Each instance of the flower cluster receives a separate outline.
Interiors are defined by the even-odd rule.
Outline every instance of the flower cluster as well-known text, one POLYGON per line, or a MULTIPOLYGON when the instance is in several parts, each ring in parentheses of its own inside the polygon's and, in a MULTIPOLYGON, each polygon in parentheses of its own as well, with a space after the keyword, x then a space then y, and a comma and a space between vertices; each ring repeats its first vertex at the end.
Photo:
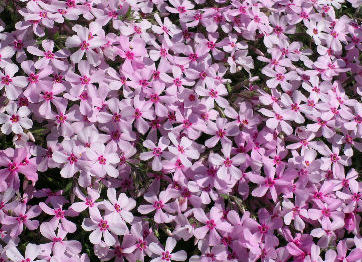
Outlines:
POLYGON ((362 28, 356 16, 362 0, 108 0, 5 0, 0 3, 0 203, 0 261, 27 262, 147 261, 156 262, 176 261, 207 262, 301 261, 311 262, 362 261, 361 215, 362 209, 362 183, 359 176, 362 145, 362 75, 361 56, 362 28))

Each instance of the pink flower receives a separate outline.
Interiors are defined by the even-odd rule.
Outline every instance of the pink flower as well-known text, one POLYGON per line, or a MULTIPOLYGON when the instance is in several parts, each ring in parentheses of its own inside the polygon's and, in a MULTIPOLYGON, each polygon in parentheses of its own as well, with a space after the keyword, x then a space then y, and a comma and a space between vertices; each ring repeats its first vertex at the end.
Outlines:
POLYGON ((39 216, 41 212, 41 210, 38 205, 37 205, 30 207, 27 211, 27 205, 24 203, 18 203, 18 204, 13 210, 13 215, 15 216, 6 215, 1 218, 1 222, 4 226, 4 228, 10 232, 10 236, 13 238, 18 236, 23 232, 24 226, 30 230, 35 230, 37 229, 39 225, 39 221, 37 220, 31 220, 35 217, 39 216))
POLYGON ((76 224, 75 224, 67 219, 66 220, 66 216, 75 216, 75 213, 71 210, 63 210, 62 205, 56 204, 58 205, 52 204, 55 208, 51 208, 43 202, 42 202, 40 203, 39 204, 40 208, 47 214, 53 216, 53 217, 48 223, 55 229, 59 227, 60 228, 66 232, 73 233, 77 230, 76 224))
POLYGON ((36 56, 43 57, 40 59, 34 64, 35 68, 39 69, 43 69, 44 68, 50 63, 55 67, 60 70, 65 70, 67 69, 67 65, 62 59, 66 58, 67 56, 64 51, 58 51, 54 53, 53 52, 54 46, 54 42, 51 40, 43 40, 42 42, 42 46, 44 50, 45 51, 42 51, 36 47, 35 46, 31 46, 27 47, 27 51, 32 54, 36 56))
POLYGON ((225 143, 222 145, 222 149, 221 151, 223 152, 224 158, 222 157, 218 154, 212 153, 209 155, 209 162, 216 166, 220 166, 220 167, 217 172, 218 177, 221 179, 226 180, 230 179, 230 177, 235 180, 237 180, 241 178, 242 174, 241 170, 235 166, 239 166, 245 162, 246 160, 245 156, 242 154, 238 154, 232 157, 231 156, 231 143, 225 143))
POLYGON ((4 68, 4 71, 0 70, 0 90, 5 87, 6 97, 11 100, 16 100, 22 92, 22 88, 27 87, 28 83, 25 76, 14 76, 19 70, 18 66, 14 64, 10 64, 4 68))
MULTIPOLYGON (((102 203, 110 214, 114 215, 116 220, 121 221, 122 227, 128 228, 127 227, 125 223, 131 224, 133 222, 134 218, 133 214, 130 211, 136 207, 136 202, 133 198, 128 198, 126 194, 124 193, 119 194, 118 198, 117 200, 116 190, 113 188, 109 188, 107 191, 107 196, 109 201, 106 200, 102 203)), ((124 230, 127 231, 129 230, 124 230)))
POLYGON ((74 191, 78 198, 79 198, 83 201, 81 202, 76 202, 72 204, 69 208, 77 212, 82 212, 88 208, 91 209, 97 208, 97 204, 96 201, 100 196, 100 194, 95 190, 89 187, 87 187, 87 192, 88 196, 84 195, 80 189, 78 188, 80 187, 76 187, 74 191))
POLYGON ((151 262, 175 261, 185 261, 187 258, 187 253, 183 250, 172 253, 175 247, 177 242, 175 238, 169 237, 168 237, 166 241, 166 244, 165 249, 161 248, 158 244, 154 243, 154 242, 150 244, 149 248, 151 252, 159 256, 151 260, 151 262))
POLYGON ((248 177, 251 182, 258 184, 258 187, 252 191, 252 195, 257 197, 261 197, 263 196, 269 191, 274 202, 278 201, 277 200, 278 194, 276 188, 276 186, 285 186, 289 184, 289 182, 281 177, 280 176, 280 168, 275 168, 271 166, 267 165, 264 165, 264 171, 267 177, 263 177, 259 175, 252 173, 250 173, 248 177), (274 176, 277 174, 277 177, 274 176))
POLYGON ((117 154, 117 146, 113 143, 109 143, 105 146, 105 144, 97 143, 93 148, 86 150, 86 155, 90 161, 89 165, 93 166, 92 167, 92 173, 99 177, 103 177, 107 174, 112 177, 118 177, 119 173, 115 167, 115 166, 120 160, 117 154))
POLYGON ((155 171, 161 171, 162 167, 161 158, 166 156, 166 154, 165 150, 168 146, 169 145, 169 141, 166 137, 161 137, 157 146, 150 140, 146 140, 142 143, 146 148, 152 150, 147 152, 142 152, 140 155, 140 159, 146 161, 152 158, 153 158, 152 165, 152 170, 155 171))
POLYGON ((169 152, 174 155, 175 158, 180 159, 181 163, 185 166, 187 167, 191 167, 192 165, 191 161, 188 159, 194 159, 192 160, 198 159, 200 154, 197 149, 194 148, 194 145, 192 141, 186 137, 185 136, 181 137, 180 141, 177 140, 179 140, 174 133, 170 132, 168 136, 173 145, 174 146, 170 145, 168 148, 169 152))
POLYGON ((23 132, 23 128, 25 129, 29 129, 31 128, 33 124, 32 120, 27 117, 31 113, 28 107, 23 106, 19 108, 18 108, 16 103, 10 103, 6 108, 6 110, 8 114, 0 113, 0 124, 3 124, 1 128, 1 132, 7 135, 11 133, 12 132, 16 134, 20 134, 23 132))
POLYGON ((226 232, 231 232, 232 228, 230 224, 221 220, 222 214, 218 208, 215 207, 211 208, 209 216, 206 216, 205 212, 201 208, 193 209, 193 213, 196 219, 205 225, 194 230, 194 234, 197 239, 203 240, 205 239, 210 246, 214 246, 220 244, 221 240, 220 234, 226 232))
POLYGON ((266 122, 267 127, 268 127, 273 130, 277 129, 278 127, 287 135, 288 135, 292 134, 293 130, 291 126, 287 121, 287 120, 291 120, 293 119, 291 115, 287 114, 286 110, 281 109, 280 106, 275 103, 274 105, 273 103, 273 111, 263 108, 259 110, 260 112, 269 118, 266 122))
POLYGON ((7 247, 6 252, 7 258, 14 262, 28 261, 30 262, 37 261, 39 262, 44 260, 34 260, 39 256, 40 252, 40 247, 34 244, 31 243, 27 244, 24 257, 19 251, 14 244, 11 245, 7 247))
POLYGON ((174 213, 174 211, 171 204, 166 204, 174 197, 173 194, 168 190, 167 190, 160 192, 159 197, 157 197, 155 188, 151 188, 144 196, 144 198, 147 202, 151 204, 152 205, 141 205, 138 207, 138 211, 142 214, 147 214, 156 211, 154 217, 154 221, 159 224, 164 223, 169 223, 174 220, 175 216, 168 214, 169 213, 174 213), (165 210, 167 212, 166 214, 163 210, 165 210))
POLYGON ((213 135, 213 137, 205 141, 205 146, 212 148, 220 141, 221 144, 231 143, 231 140, 227 137, 230 136, 235 136, 238 134, 239 130, 238 126, 237 126, 233 123, 228 123, 226 119, 224 118, 217 118, 216 120, 216 124, 212 122, 210 122, 206 131, 205 132, 211 135, 213 135))
POLYGON ((0 152, 0 166, 6 167, 0 170, 1 178, 0 177, 1 192, 5 191, 8 186, 16 190, 20 188, 20 180, 18 174, 20 173, 24 174, 27 179, 33 182, 34 185, 38 178, 37 169, 36 167, 35 158, 31 158, 28 148, 23 147, 21 148, 17 148, 14 150, 10 148, 6 150, 0 152))
POLYGON ((42 251, 42 255, 48 253, 53 253, 53 255, 57 257, 66 254, 64 253, 76 254, 80 254, 82 247, 80 242, 75 240, 67 240, 65 239, 67 235, 67 231, 65 231, 61 228, 54 228, 52 224, 47 222, 43 222, 40 227, 40 234, 52 242, 39 245, 42 251))
POLYGON ((63 164, 63 167, 60 173, 62 177, 66 178, 70 178, 71 177, 78 171, 85 167, 87 163, 87 161, 84 156, 84 154, 82 154, 84 150, 79 146, 72 140, 67 140, 62 142, 62 146, 63 152, 59 151, 54 152, 52 157, 54 161, 60 164, 63 164))
POLYGON ((120 221, 113 216, 107 215, 102 217, 98 209, 96 208, 91 210, 90 211, 90 218, 85 218, 82 224, 82 228, 87 231, 92 231, 89 237, 90 242, 93 244, 101 244, 103 238, 105 244, 109 246, 113 246, 116 242, 116 235, 121 235, 125 233, 125 229, 122 225, 120 221))
POLYGON ((347 257, 347 245, 345 240, 340 240, 337 246, 337 253, 333 250, 328 250, 326 253, 326 259, 333 261, 337 259, 338 260, 343 261, 343 260, 352 262, 361 260, 362 258, 362 249, 360 248, 356 248, 351 251, 347 257))
POLYGON ((99 29, 99 25, 93 21, 90 25, 89 29, 85 27, 78 25, 73 26, 72 30, 78 34, 68 38, 67 39, 65 44, 67 48, 74 48, 79 47, 80 49, 71 55, 70 58, 73 63, 78 63, 83 58, 84 54, 86 54, 88 62, 93 65, 97 65, 100 63, 100 59, 99 54, 95 53, 95 49, 100 47, 106 43, 106 42, 102 37, 97 35, 101 29, 99 29))

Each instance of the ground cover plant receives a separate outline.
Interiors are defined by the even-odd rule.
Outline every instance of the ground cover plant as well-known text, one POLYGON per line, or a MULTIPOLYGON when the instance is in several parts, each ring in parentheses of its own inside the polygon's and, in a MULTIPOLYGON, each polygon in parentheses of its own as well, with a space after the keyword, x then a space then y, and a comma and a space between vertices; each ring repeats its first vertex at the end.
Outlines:
POLYGON ((361 163, 362 131, 361 0, 35 0, 0 0, 0 261, 29 262, 146 261, 237 262, 267 261, 346 262, 362 261, 361 217, 362 203, 361 163))

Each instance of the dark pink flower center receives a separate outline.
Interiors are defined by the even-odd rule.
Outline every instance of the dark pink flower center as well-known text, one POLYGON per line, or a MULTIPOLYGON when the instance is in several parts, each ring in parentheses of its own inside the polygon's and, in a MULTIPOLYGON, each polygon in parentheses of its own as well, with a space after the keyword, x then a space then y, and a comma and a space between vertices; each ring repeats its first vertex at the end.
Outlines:
POLYGON ((55 210, 54 211, 56 218, 64 218, 64 216, 65 212, 60 208, 59 208, 55 210))
POLYGON ((276 79, 279 81, 283 81, 285 78, 285 76, 281 73, 277 73, 276 75, 276 79))
POLYGON ((292 110, 297 112, 297 110, 298 112, 300 108, 298 104, 296 103, 295 103, 291 105, 291 108, 292 110))
POLYGON ((105 159, 103 155, 102 155, 98 157, 98 160, 99 164, 104 165, 106 165, 106 157, 105 159))
POLYGON ((206 222, 206 225, 210 230, 215 228, 216 226, 216 225, 213 219, 209 220, 206 222))
POLYGON ((274 32, 279 35, 280 34, 283 32, 283 28, 279 26, 275 26, 274 28, 274 32))
POLYGON ((169 251, 164 251, 166 252, 162 252, 162 260, 167 261, 171 261, 171 258, 172 256, 169 251))
POLYGON ((224 165, 227 167, 231 167, 232 165, 232 160, 228 158, 227 157, 224 161, 224 165))
POLYGON ((85 204, 90 207, 93 207, 94 206, 94 202, 89 198, 86 198, 85 204))
POLYGON ((13 123, 15 123, 19 122, 19 118, 20 119, 18 115, 13 115, 10 117, 10 121, 13 123))
POLYGON ((269 228, 270 227, 265 224, 260 224, 262 225, 258 226, 259 232, 263 234, 266 234, 268 232, 269 228))
POLYGON ((186 12, 186 8, 182 6, 180 6, 176 9, 180 12, 178 13, 185 13, 186 12))
POLYGON ((198 57, 199 56, 195 53, 193 53, 189 55, 189 60, 193 61, 197 61, 198 57))
POLYGON ((219 129, 216 133, 217 136, 221 138, 223 138, 224 137, 226 133, 225 130, 221 129, 219 129))
POLYGON ((166 57, 168 53, 168 50, 163 48, 160 49, 160 54, 162 57, 166 57))
POLYGON ((275 115, 276 119, 280 121, 283 120, 283 116, 281 116, 281 115, 276 113, 275 115))
POLYGON ((107 221, 102 219, 101 220, 98 224, 98 228, 99 227, 101 231, 105 231, 108 230, 109 226, 107 221))
POLYGON ((89 43, 86 41, 82 41, 81 45, 80 46, 81 50, 88 50, 89 48, 89 43))
POLYGON ((145 241, 142 240, 144 239, 139 239, 138 243, 137 244, 137 248, 143 250, 145 250, 147 247, 147 242, 145 241))
POLYGON ((16 220, 19 222, 17 223, 25 223, 27 220, 27 215, 23 214, 21 214, 17 217, 16 216, 16 220))
POLYGON ((72 164, 76 163, 78 160, 78 158, 72 153, 68 158, 69 163, 72 164))
POLYGON ((153 155, 157 157, 159 157, 162 153, 162 152, 161 148, 155 147, 153 150, 153 155))
POLYGON ((164 205, 162 201, 156 201, 153 203, 153 207, 158 210, 163 208, 164 205))
POLYGON ((11 172, 15 172, 18 168, 17 164, 14 162, 12 162, 8 164, 8 170, 11 172))
POLYGON ((44 53, 45 57, 48 59, 54 59, 55 56, 54 53, 50 52, 52 51, 47 51, 45 52, 44 53))
POLYGON ((179 78, 175 78, 174 80, 174 84, 178 87, 180 87, 182 84, 182 80, 179 78))
POLYGON ((134 116, 137 120, 138 119, 142 116, 142 112, 137 108, 136 107, 134 116))
POLYGON ((332 162, 335 163, 340 159, 338 155, 334 153, 335 154, 331 154, 330 157, 332 162))
POLYGON ((210 41, 207 42, 207 46, 209 49, 213 49, 217 46, 216 45, 214 42, 210 41))
POLYGON ((127 51, 125 55, 128 60, 133 60, 135 56, 133 52, 129 51, 127 51))
POLYGON ((7 76, 2 77, 2 82, 1 80, 2 84, 6 85, 8 85, 14 80, 11 79, 9 75, 5 75, 7 76))
POLYGON ((209 95, 213 98, 217 98, 218 94, 218 91, 213 89, 212 88, 209 92, 209 95))
POLYGON ((265 185, 268 187, 273 187, 275 184, 275 180, 274 179, 269 177, 269 179, 268 177, 265 181, 265 185))
POLYGON ((178 150, 182 155, 185 151, 185 150, 183 146, 179 145, 178 146, 178 150))
POLYGON ((28 78, 28 81, 32 83, 37 83, 39 80, 39 76, 35 74, 31 73, 28 78))
POLYGON ((57 121, 60 123, 64 123, 67 118, 67 116, 62 113, 60 113, 60 114, 56 116, 57 121))
POLYGON ((82 85, 84 85, 89 84, 91 79, 89 79, 91 78, 85 75, 81 77, 80 80, 82 85))
POLYGON ((43 96, 44 100, 48 101, 53 100, 53 93, 51 92, 45 92, 43 96))

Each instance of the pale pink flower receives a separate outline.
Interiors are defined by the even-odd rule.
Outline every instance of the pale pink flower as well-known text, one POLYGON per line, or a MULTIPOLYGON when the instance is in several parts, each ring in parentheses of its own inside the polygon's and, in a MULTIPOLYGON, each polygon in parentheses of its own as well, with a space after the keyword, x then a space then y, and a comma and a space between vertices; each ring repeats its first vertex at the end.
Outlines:
POLYGON ((6 110, 8 114, 0 113, 0 124, 3 124, 1 128, 2 133, 7 135, 11 133, 12 132, 16 134, 21 134, 23 131, 23 129, 29 129, 31 128, 33 124, 32 120, 28 118, 31 112, 30 111, 28 107, 23 106, 19 108, 18 108, 16 102, 15 104, 14 102, 7 105, 6 110))
POLYGON ((158 244, 154 243, 154 242, 150 244, 149 249, 154 254, 158 255, 159 256, 151 260, 151 262, 175 261, 185 261, 187 258, 187 253, 183 250, 172 253, 175 247, 177 242, 175 238, 171 237, 167 237, 165 249, 161 248, 158 244))
POLYGON ((90 218, 85 218, 82 224, 82 228, 87 231, 92 231, 89 237, 90 242, 93 244, 101 244, 103 239, 105 244, 109 246, 113 246, 116 242, 116 235, 120 235, 124 234, 126 229, 122 226, 121 222, 116 217, 108 215, 102 217, 97 207, 94 209, 90 210, 90 218))

